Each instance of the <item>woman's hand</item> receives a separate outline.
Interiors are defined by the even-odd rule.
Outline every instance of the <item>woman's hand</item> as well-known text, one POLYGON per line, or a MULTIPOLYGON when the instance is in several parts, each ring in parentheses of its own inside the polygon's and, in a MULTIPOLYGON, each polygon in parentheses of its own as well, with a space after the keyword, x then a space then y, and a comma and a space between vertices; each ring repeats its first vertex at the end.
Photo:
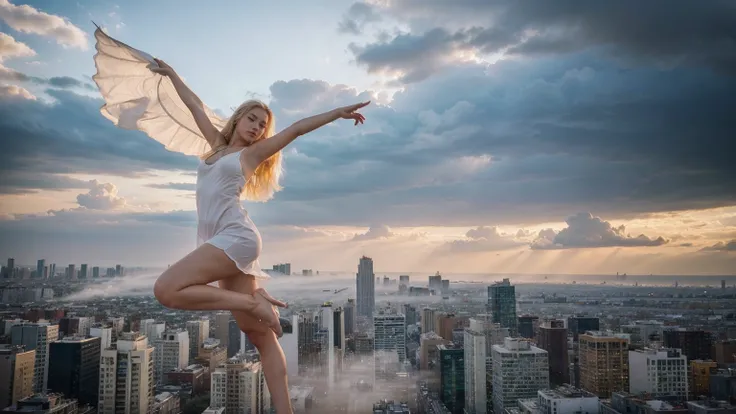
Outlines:
POLYGON ((175 75, 174 69, 163 61, 159 59, 154 58, 154 60, 158 65, 158 67, 151 67, 150 70, 155 73, 159 74, 163 76, 171 77, 171 76, 175 75))
POLYGON ((355 120, 355 125, 361 124, 365 121, 365 117, 361 114, 355 111, 368 105, 370 101, 360 103, 339 108, 335 109, 335 111, 338 117, 344 119, 351 119, 355 120))

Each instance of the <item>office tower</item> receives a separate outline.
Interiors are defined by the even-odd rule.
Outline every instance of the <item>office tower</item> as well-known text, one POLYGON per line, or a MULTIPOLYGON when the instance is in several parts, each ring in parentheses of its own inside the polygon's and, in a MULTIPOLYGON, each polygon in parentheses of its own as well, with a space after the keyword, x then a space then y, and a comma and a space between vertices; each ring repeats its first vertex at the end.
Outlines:
POLYGON ((461 346, 450 343, 446 345, 438 345, 439 357, 440 385, 440 399, 450 411, 453 414, 463 414, 465 405, 465 373, 464 350, 461 346))
POLYGON ((681 328, 679 329, 663 331, 663 343, 666 348, 673 348, 680 349, 682 353, 686 356, 688 360, 705 360, 712 359, 712 352, 714 343, 713 336, 710 332, 702 330, 692 330, 681 328))
POLYGON ((80 279, 87 279, 87 275, 88 265, 86 264, 81 264, 80 271, 79 273, 80 279))
POLYGON ((349 336, 353 334, 355 330, 355 299, 349 298, 343 308, 344 315, 345 335, 349 336))
POLYGON ((228 324, 228 332, 227 353, 227 357, 230 358, 234 357, 240 350, 241 346, 241 331, 236 320, 235 319, 231 319, 228 324))
POLYGON ((101 340, 100 346, 101 350, 109 349, 112 345, 112 328, 103 324, 98 323, 94 324, 90 327, 90 336, 95 337, 99 337, 101 340))
POLYGON ((646 348, 638 350, 629 351, 629 392, 633 394, 647 393, 655 397, 671 397, 676 396, 686 401, 688 397, 688 370, 687 357, 678 349, 666 348, 652 349, 646 348))
POLYGON ((579 335, 587 332, 588 331, 599 331, 600 327, 599 318, 593 317, 575 316, 577 317, 569 317, 567 326, 570 333, 572 333, 573 341, 576 342, 579 340, 579 335))
POLYGON ((408 275, 400 275, 399 278, 399 285, 402 286, 402 285, 408 288, 410 284, 410 276, 408 275))
POLYGON ((436 295, 440 295, 442 291, 442 277, 440 273, 436 271, 436 274, 428 277, 428 287, 430 291, 434 291, 435 296, 436 295))
POLYGON ((287 375, 292 378, 298 376, 299 362, 299 342, 298 344, 299 336, 299 315, 292 315, 290 319, 292 323, 292 329, 288 330, 284 330, 283 336, 278 340, 283 350, 287 365, 287 375))
POLYGON ((73 336, 77 335, 82 336, 89 336, 91 327, 93 324, 93 318, 87 317, 64 317, 59 320, 59 336, 73 336))
POLYGON ((42 278, 44 277, 45 263, 45 259, 41 259, 37 261, 36 277, 38 278, 42 278))
POLYGON ((36 357, 34 350, 25 351, 25 345, 0 345, 0 410, 12 405, 18 401, 34 394, 34 370, 36 357))
POLYGON ((120 334, 117 341, 112 347, 101 352, 100 365, 100 390, 98 404, 98 414, 116 414, 120 412, 128 414, 146 414, 151 410, 154 399, 154 368, 152 359, 154 348, 148 344, 147 337, 136 332, 125 332, 120 334))
POLYGON ((427 308, 422 309, 421 324, 421 333, 435 332, 435 321, 436 311, 433 309, 427 308))
POLYGON ((526 338, 533 339, 536 337, 536 333, 538 329, 539 324, 539 320, 538 316, 530 315, 523 315, 518 317, 518 332, 519 336, 526 338))
POLYGON ((610 398, 613 392, 629 390, 629 338, 627 334, 618 334, 608 331, 588 331, 588 333, 579 335, 579 349, 580 383, 582 388, 595 394, 600 398, 610 398))
POLYGON ((337 373, 341 368, 345 349, 344 328, 342 313, 339 309, 334 309, 331 302, 327 302, 321 306, 317 316, 317 320, 318 324, 314 339, 319 344, 319 348, 321 352, 321 358, 327 370, 326 375, 329 386, 335 383, 337 373))
POLYGON ((165 373, 179 369, 183 369, 188 366, 190 345, 188 332, 181 330, 164 331, 161 339, 157 339, 149 342, 153 344, 154 350, 154 384, 163 384, 165 373))
POLYGON ((370 257, 362 256, 359 262, 358 271, 356 275, 356 289, 357 311, 357 315, 372 318, 375 306, 375 275, 373 269, 373 261, 370 257))
POLYGON ((61 393, 66 397, 77 399, 80 405, 96 406, 98 402, 98 396, 100 372, 101 339, 97 337, 86 338, 82 337, 67 337, 50 344, 49 359, 48 389, 54 392, 61 393))
POLYGON ((155 323, 155 319, 141 319, 138 324, 138 329, 137 329, 140 334, 146 335, 150 345, 154 343, 152 342, 162 337, 153 337, 150 335, 152 327, 155 323))
POLYGON ((438 345, 449 344, 447 343, 451 342, 441 337, 431 330, 430 332, 420 334, 419 359, 419 366, 420 370, 426 370, 430 369, 430 361, 436 361, 440 358, 436 354, 438 349, 438 345))
POLYGON ((488 287, 488 304, 490 312, 493 318, 493 322, 498 323, 503 327, 509 328, 511 335, 516 335, 517 331, 516 299, 515 294, 515 286, 511 284, 508 278, 502 280, 502 282, 498 282, 488 287))
POLYGON ((374 366, 374 379, 393 379, 396 374, 402 369, 401 367, 406 358, 406 334, 405 319, 404 315, 390 310, 381 310, 375 314, 373 318, 374 334, 373 352, 374 366))
POLYGON ((54 341, 58 340, 58 325, 53 325, 46 323, 17 324, 11 328, 11 341, 12 345, 24 345, 26 350, 35 350, 34 381, 34 393, 41 393, 45 392, 48 381, 48 367, 49 361, 48 357, 49 349, 49 344, 54 341))
POLYGON ((92 274, 93 278, 99 278, 100 276, 100 269, 98 266, 94 266, 92 270, 92 274))
POLYGON ((523 339, 506 337, 503 345, 492 345, 493 408, 495 413, 502 413, 507 408, 516 407, 518 399, 532 398, 536 396, 538 391, 549 388, 549 378, 548 355, 546 351, 531 345, 530 341, 523 339))
POLYGON ((730 364, 736 362, 736 339, 731 339, 727 340, 719 341, 714 344, 714 360, 719 364, 730 364))
POLYGON ((651 321, 635 321, 631 324, 623 325, 620 328, 621 332, 630 335, 630 344, 643 345, 648 345, 653 342, 661 343, 664 329, 664 323, 660 321, 651 321))
MULTIPOLYGON (((203 343, 200 349, 198 356, 194 361, 196 363, 209 368, 209 370, 205 377, 208 381, 209 377, 208 375, 221 365, 227 361, 227 348, 221 345, 217 339, 211 338, 207 338, 203 343)), ((245 334, 241 335, 245 337, 245 334)))
POLYGON ((509 336, 509 328, 502 328, 499 324, 491 322, 491 315, 478 315, 478 317, 470 319, 469 327, 465 329, 464 334, 465 389, 465 409, 468 414, 481 414, 492 411, 492 345, 504 345, 504 339, 509 336))
POLYGON ((209 321, 205 319, 186 321, 186 329, 189 333, 190 343, 190 360, 194 360, 198 355, 201 347, 205 339, 209 337, 209 321))
POLYGON ((215 338, 219 340, 221 345, 228 347, 229 341, 229 324, 232 317, 231 312, 218 312, 215 316, 215 330, 214 334, 215 338))
POLYGON ((565 328, 563 320, 545 320, 540 324, 537 345, 548 352, 550 382, 552 386, 557 386, 570 383, 569 374, 568 349, 567 336, 567 328, 565 328))
POLYGON ((212 371, 211 378, 210 405, 208 409, 224 409, 223 414, 237 414, 244 413, 263 414, 270 406, 270 396, 260 362, 249 362, 243 354, 238 354, 237 356, 229 359, 221 366, 212 371))

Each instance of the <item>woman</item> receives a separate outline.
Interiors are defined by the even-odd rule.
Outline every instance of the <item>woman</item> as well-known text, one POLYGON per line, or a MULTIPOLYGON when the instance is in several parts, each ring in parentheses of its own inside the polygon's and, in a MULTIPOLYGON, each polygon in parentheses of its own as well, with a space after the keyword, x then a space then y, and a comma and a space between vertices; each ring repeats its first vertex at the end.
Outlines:
POLYGON ((286 307, 285 303, 273 298, 258 285, 257 279, 268 279, 268 275, 260 270, 258 259, 261 248, 261 239, 258 231, 240 202, 241 195, 251 199, 267 200, 280 188, 281 150, 297 138, 338 119, 353 119, 356 126, 366 120, 357 110, 370 104, 366 102, 339 108, 299 121, 277 134, 273 134, 275 121, 271 110, 259 101, 248 101, 241 105, 222 128, 215 127, 217 120, 170 66, 107 36, 99 28, 96 32, 98 54, 94 57, 99 72, 93 77, 106 101, 102 113, 121 127, 142 130, 171 149, 183 151, 183 145, 212 148, 202 155, 198 168, 196 192, 198 220, 198 247, 166 270, 155 282, 154 295, 165 307, 187 310, 229 310, 259 352, 266 379, 277 413, 291 413, 285 358, 276 337, 283 333, 275 307, 286 307), (182 103, 188 110, 199 133, 192 128, 177 102, 182 103), (140 64, 159 77, 150 79, 140 70, 140 64), (207 147, 190 140, 199 138, 205 140, 207 147), (167 84, 176 92, 166 93, 167 84), (220 287, 209 286, 216 281, 220 287))

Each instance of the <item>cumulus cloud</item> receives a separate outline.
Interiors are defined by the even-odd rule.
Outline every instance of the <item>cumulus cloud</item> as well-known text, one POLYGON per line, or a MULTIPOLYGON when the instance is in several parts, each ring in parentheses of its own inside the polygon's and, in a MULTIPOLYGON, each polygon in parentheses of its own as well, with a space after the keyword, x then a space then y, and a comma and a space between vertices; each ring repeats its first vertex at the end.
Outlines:
POLYGON ((446 243, 439 249, 448 252, 473 252, 496 251, 512 249, 528 245, 528 243, 517 238, 517 235, 502 233, 497 227, 479 226, 469 230, 465 233, 466 239, 462 240, 454 240, 446 243))
POLYGON ((46 13, 28 5, 15 5, 6 0, 0 0, 0 18, 9 26, 16 31, 50 37, 56 40, 57 43, 65 47, 79 48, 85 51, 88 47, 87 36, 85 32, 62 17, 46 13))
POLYGON ((610 223, 588 213, 579 213, 569 217, 566 221, 567 227, 557 232, 548 228, 539 232, 539 236, 531 245, 533 249, 556 249, 579 248, 615 247, 660 246, 669 242, 662 237, 651 238, 643 234, 633 237, 627 234, 624 225, 613 227, 610 223))
POLYGON ((8 34, 0 32, 0 62, 7 58, 22 57, 28 57, 35 56, 36 52, 24 43, 18 41, 8 34))
POLYGON ((375 22, 382 20, 380 16, 376 11, 374 7, 369 4, 361 2, 356 2, 351 5, 338 25, 338 32, 358 35, 362 33, 366 25, 375 22))
POLYGON ((77 197, 78 204, 82 207, 95 210, 113 210, 125 207, 126 203, 125 199, 117 195, 117 187, 111 183, 101 183, 96 180, 90 182, 91 187, 88 193, 84 194, 79 194, 77 197))
POLYGON ((0 85, 0 99, 15 98, 20 98, 30 100, 36 100, 36 97, 26 89, 15 85, 0 85))
POLYGON ((396 235, 388 226, 384 225, 378 225, 376 226, 372 226, 364 233, 360 233, 355 235, 352 239, 352 241, 362 241, 384 239, 390 238, 396 235))
POLYGON ((715 244, 710 246, 705 247, 700 251, 713 251, 732 252, 736 252, 736 239, 726 242, 720 241, 715 244))

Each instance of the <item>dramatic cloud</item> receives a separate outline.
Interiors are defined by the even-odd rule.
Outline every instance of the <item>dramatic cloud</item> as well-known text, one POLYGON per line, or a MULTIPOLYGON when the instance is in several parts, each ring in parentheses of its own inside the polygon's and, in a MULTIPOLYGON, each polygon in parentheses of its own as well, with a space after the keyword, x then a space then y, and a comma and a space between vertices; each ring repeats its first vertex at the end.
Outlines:
POLYGON ((513 235, 502 234, 497 227, 478 226, 480 227, 467 231, 465 240, 455 240, 447 243, 439 248, 448 253, 477 252, 505 250, 528 246, 528 242, 519 239, 513 235))
POLYGON ((16 40, 10 35, 0 32, 0 62, 7 58, 22 57, 28 57, 35 56, 37 53, 25 44, 16 40))
POLYGON ((566 54, 594 50, 618 60, 637 65, 684 66, 701 66, 732 75, 736 74, 736 21, 733 3, 727 0, 700 2, 695 5, 675 4, 664 1, 651 1, 643 5, 632 0, 611 2, 544 2, 501 0, 482 1, 468 0, 448 2, 440 0, 401 0, 392 2, 356 3, 350 8, 362 10, 362 15, 384 14, 408 23, 413 31, 374 43, 351 48, 358 63, 367 66, 370 71, 396 73, 405 84, 419 81, 455 62, 476 56, 492 57, 498 55, 532 57, 566 54))
POLYGON ((0 151, 11 155, 0 167, 4 182, 0 186, 0 193, 32 192, 38 189, 61 188, 82 188, 73 180, 58 177, 59 174, 83 173, 90 174, 109 174, 133 177, 145 175, 154 170, 192 170, 196 165, 197 159, 166 151, 162 146, 143 134, 119 129, 99 114, 100 100, 82 96, 66 91, 49 89, 45 92, 57 101, 49 103, 38 100, 24 100, 0 98, 0 151))
POLYGON ((57 43, 66 47, 78 48, 84 50, 88 49, 87 36, 82 30, 61 17, 45 13, 27 5, 16 5, 12 4, 7 0, 0 0, 0 19, 4 20, 6 24, 16 31, 50 37, 56 40, 57 43))
POLYGON ((578 248, 617 247, 631 247, 660 246, 669 242, 661 237, 651 238, 642 234, 636 237, 632 237, 626 233, 626 226, 613 227, 610 223, 588 213, 579 213, 570 217, 566 220, 568 227, 558 232, 549 229, 541 231, 538 238, 532 244, 532 249, 555 249, 578 248))
POLYGON ((706 247, 701 250, 703 251, 715 251, 732 252, 736 252, 736 239, 728 242, 719 242, 711 246, 706 247))
POLYGON ((36 100, 36 97, 24 88, 14 85, 0 85, 0 99, 19 98, 30 100, 36 100))
POLYGON ((370 5, 362 2, 357 2, 352 5, 344 15, 342 20, 338 23, 338 32, 358 35, 361 34, 366 24, 382 20, 376 12, 374 8, 370 5))
POLYGON ((114 210, 124 207, 126 203, 125 199, 117 195, 117 187, 111 183, 100 183, 95 180, 89 184, 91 184, 91 190, 86 194, 81 194, 77 196, 77 201, 80 206, 94 210, 114 210))

